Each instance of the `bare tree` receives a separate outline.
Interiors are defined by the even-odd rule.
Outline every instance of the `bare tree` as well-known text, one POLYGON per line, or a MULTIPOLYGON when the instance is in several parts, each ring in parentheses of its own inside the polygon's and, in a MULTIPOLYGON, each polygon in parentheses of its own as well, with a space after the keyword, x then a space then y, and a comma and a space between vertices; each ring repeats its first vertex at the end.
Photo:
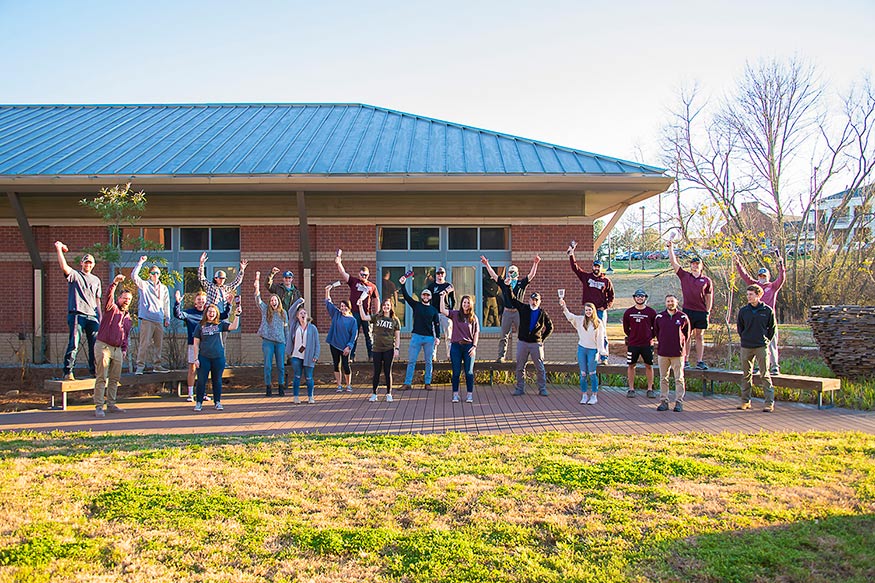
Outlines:
POLYGON ((872 134, 875 111, 872 86, 868 81, 846 95, 840 112, 833 112, 815 68, 795 58, 785 62, 776 60, 747 65, 734 91, 712 107, 700 97, 698 88, 682 92, 663 134, 664 164, 676 171, 677 224, 689 241, 697 205, 684 202, 694 192, 715 203, 722 217, 734 253, 748 254, 742 259, 750 265, 762 263, 765 244, 791 256, 791 275, 781 301, 791 319, 801 319, 811 304, 842 301, 847 297, 875 300, 871 290, 873 245, 850 245, 868 231, 863 228, 871 218, 873 189, 865 187, 872 180, 875 143, 872 134), (849 179, 838 206, 829 217, 820 212, 824 196, 839 191, 839 179, 849 179), (767 232, 762 232, 762 213, 743 212, 745 200, 759 203, 769 215, 767 232), (850 221, 850 227, 839 221, 843 211, 859 200, 862 192, 864 204, 850 221), (854 285, 837 276, 836 267, 854 265, 854 285), (808 185, 794 185, 789 176, 810 174, 808 185), (816 242, 812 251, 806 245, 812 238, 816 242), (859 282, 868 282, 865 290, 859 282))

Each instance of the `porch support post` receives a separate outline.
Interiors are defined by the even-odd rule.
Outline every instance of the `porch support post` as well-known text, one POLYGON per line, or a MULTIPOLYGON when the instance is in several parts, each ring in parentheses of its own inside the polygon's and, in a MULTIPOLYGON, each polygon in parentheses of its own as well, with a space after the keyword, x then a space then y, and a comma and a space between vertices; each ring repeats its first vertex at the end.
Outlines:
POLYGON ((17 193, 8 191, 7 195, 11 206, 15 214, 21 235, 30 256, 33 270, 33 302, 32 359, 35 364, 45 363, 44 312, 44 266, 32 229, 17 193))
POLYGON ((312 311, 312 306, 310 305, 312 288, 312 265, 308 223, 305 193, 304 191, 297 191, 297 203, 299 222, 299 245, 302 259, 305 306, 308 310, 312 311))

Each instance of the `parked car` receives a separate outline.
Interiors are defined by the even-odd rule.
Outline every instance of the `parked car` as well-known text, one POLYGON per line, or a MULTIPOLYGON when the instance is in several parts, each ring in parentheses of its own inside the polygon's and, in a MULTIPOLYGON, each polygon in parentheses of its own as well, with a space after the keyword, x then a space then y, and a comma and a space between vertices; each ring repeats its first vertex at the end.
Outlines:
POLYGON ((622 261, 624 261, 629 260, 630 256, 630 252, 628 251, 624 251, 620 253, 619 253, 615 256, 615 260, 622 261))

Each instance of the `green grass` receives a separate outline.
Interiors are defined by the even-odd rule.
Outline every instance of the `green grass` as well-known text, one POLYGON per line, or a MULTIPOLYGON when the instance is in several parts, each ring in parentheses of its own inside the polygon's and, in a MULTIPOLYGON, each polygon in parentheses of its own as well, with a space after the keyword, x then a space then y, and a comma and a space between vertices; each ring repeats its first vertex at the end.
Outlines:
POLYGON ((0 581, 122 580, 127 581, 379 581, 418 582, 871 581, 875 572, 871 535, 875 528, 875 436, 852 433, 721 435, 694 434, 625 436, 560 434, 476 436, 458 434, 386 436, 100 436, 88 434, 0 433, 0 581))

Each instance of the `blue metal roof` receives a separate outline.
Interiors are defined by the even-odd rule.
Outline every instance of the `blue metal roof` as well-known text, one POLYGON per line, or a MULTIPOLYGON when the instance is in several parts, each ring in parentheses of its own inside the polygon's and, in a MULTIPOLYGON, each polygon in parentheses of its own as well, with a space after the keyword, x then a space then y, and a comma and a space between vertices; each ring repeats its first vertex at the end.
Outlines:
POLYGON ((362 104, 193 104, 181 105, 0 105, 0 176, 108 176, 189 175, 195 176, 262 175, 514 175, 662 175, 663 169, 504 134, 362 104))

